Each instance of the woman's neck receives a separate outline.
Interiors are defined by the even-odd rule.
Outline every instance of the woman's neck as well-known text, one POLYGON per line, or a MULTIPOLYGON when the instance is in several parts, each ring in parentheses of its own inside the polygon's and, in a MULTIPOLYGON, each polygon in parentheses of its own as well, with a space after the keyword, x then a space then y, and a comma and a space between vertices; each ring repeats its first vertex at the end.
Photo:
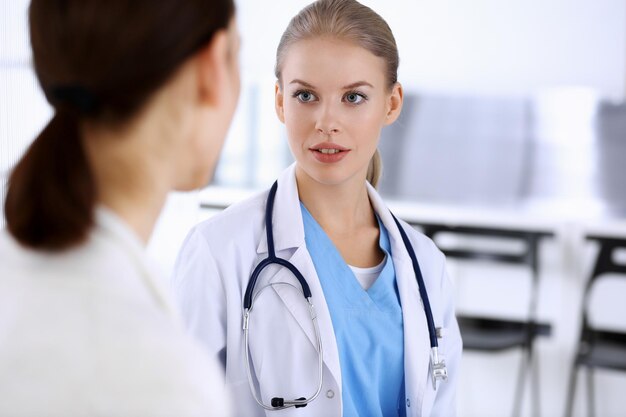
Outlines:
POLYGON ((134 178, 131 184, 125 184, 115 181, 111 181, 111 176, 98 181, 99 193, 98 202, 116 213, 137 235, 142 242, 147 245, 164 204, 167 196, 167 190, 159 189, 158 185, 148 178, 134 178))
POLYGON ((371 267, 379 264, 384 258, 384 254, 379 245, 380 232, 374 211, 370 203, 365 180, 365 173, 356 176, 340 185, 325 185, 315 181, 296 166, 296 175, 300 199, 331 240, 346 263, 353 266, 362 267, 371 267))
POLYGON ((301 201, 311 214, 327 233, 342 236, 349 235, 362 228, 378 227, 374 211, 370 203, 364 176, 358 175, 339 185, 330 185, 322 184, 314 180, 296 165, 296 177, 299 195, 301 201))
POLYGON ((158 148, 158 133, 137 126, 125 131, 107 132, 90 131, 84 135, 85 148, 97 189, 97 201, 114 212, 137 234, 141 241, 147 244, 170 189, 169 167, 158 148))

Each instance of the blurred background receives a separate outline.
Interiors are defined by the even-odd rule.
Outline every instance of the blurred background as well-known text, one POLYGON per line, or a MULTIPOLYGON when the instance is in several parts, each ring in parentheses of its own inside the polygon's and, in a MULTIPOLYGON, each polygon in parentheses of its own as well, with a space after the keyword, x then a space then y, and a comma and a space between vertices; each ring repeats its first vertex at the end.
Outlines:
MULTIPOLYGON (((385 168, 380 190, 392 209, 431 236, 448 255, 449 271, 456 284, 459 316, 469 318, 463 322, 466 345, 458 397, 459 417, 507 416, 519 409, 522 416, 563 416, 574 361, 602 366, 589 378, 582 367, 573 398, 574 415, 585 415, 590 405, 599 416, 624 416, 626 384, 626 279, 610 270, 626 273, 626 249, 610 250, 626 236, 626 4, 625 0, 362 0, 385 18, 396 36, 401 58, 399 78, 405 87, 406 103, 400 120, 384 130, 380 146, 385 168), (589 324, 602 329, 595 339, 580 344, 582 308, 589 307, 589 324), (605 263, 608 278, 584 292, 599 258, 605 263), (606 342, 589 356, 596 340, 606 342)), ((148 248, 168 278, 179 247, 190 227, 228 205, 270 185, 292 159, 273 106, 275 48, 290 18, 310 1, 304 0, 237 0, 241 36, 242 96, 214 182, 201 191, 171 195, 148 248)), ((0 0, 0 201, 5 198, 7 173, 52 114, 32 73, 27 26, 27 0, 0 0)))

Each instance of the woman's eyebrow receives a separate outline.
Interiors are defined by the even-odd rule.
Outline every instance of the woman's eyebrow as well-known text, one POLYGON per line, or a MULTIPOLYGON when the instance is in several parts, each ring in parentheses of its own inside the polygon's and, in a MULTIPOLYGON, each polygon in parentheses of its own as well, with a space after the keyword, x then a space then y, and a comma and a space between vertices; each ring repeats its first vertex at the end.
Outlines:
POLYGON ((306 82, 298 79, 294 79, 288 84, 299 84, 307 88, 314 89, 315 89, 315 87, 309 83, 306 82))
POLYGON ((343 87, 343 89, 347 90, 356 88, 364 86, 367 86, 373 88, 375 87, 370 83, 365 81, 359 81, 354 83, 353 83, 343 87))
MULTIPOLYGON (((354 89, 359 87, 366 86, 373 88, 375 87, 370 83, 366 81, 358 81, 353 83, 352 83, 343 87, 342 88, 342 89, 347 90, 354 89)), ((307 88, 314 89, 316 88, 311 84, 305 81, 297 79, 293 79, 289 84, 299 84, 307 88)))

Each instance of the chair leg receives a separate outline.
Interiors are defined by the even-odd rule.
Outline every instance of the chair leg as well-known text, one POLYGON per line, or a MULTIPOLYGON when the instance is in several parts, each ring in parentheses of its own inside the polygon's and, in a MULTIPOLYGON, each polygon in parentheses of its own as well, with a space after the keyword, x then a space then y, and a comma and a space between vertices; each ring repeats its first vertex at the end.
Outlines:
POLYGON ((587 399, 588 415, 590 417, 594 417, 595 413, 595 391, 594 376, 594 372, 592 367, 587 367, 586 374, 587 372, 587 381, 588 401, 587 399))
POLYGON ((532 351, 533 348, 531 344, 530 350, 531 350, 530 354, 533 355, 530 358, 531 364, 532 382, 533 386, 532 399, 533 406, 534 416, 537 417, 541 416, 540 387, 540 373, 539 358, 532 351))
POLYGON ((519 417, 521 413, 522 404, 525 385, 526 379, 527 365, 529 362, 530 356, 530 352, 528 348, 524 348, 522 351, 520 366, 516 388, 513 411, 513 417, 519 417))
POLYGON ((578 365, 575 361, 571 370, 569 385, 567 395, 565 414, 564 417, 572 417, 573 406, 574 404, 574 399, 576 388, 578 369, 578 365))

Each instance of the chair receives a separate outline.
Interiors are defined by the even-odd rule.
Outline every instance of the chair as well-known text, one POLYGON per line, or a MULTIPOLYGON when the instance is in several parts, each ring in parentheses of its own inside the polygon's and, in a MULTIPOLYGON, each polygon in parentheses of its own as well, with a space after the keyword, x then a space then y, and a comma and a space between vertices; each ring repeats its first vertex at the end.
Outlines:
POLYGON ((600 279, 608 274, 620 274, 626 278, 626 265, 616 263, 613 259, 613 254, 616 249, 626 248, 626 239, 597 236, 587 236, 588 240, 595 241, 600 244, 600 250, 591 275, 587 283, 583 296, 582 315, 580 336, 570 375, 565 414, 566 417, 572 416, 574 397, 579 367, 585 366, 587 375, 588 415, 593 417, 595 408, 594 382, 593 377, 595 368, 600 368, 626 372, 626 333, 622 333, 594 327, 589 321, 589 297, 591 290, 600 279))
POLYGON ((528 368, 531 368, 533 380, 533 416, 540 416, 539 381, 535 366, 538 366, 538 360, 533 354, 533 342, 537 336, 550 336, 551 326, 545 323, 537 323, 536 318, 537 300, 539 279, 538 268, 539 268, 538 247, 541 239, 553 235, 547 232, 491 228, 468 226, 455 226, 421 222, 413 224, 422 229, 424 233, 436 242, 437 235, 444 232, 467 236, 511 239, 523 243, 524 250, 519 253, 505 253, 476 249, 463 249, 440 247, 447 257, 467 261, 484 261, 524 266, 530 268, 532 281, 527 320, 514 320, 491 317, 457 315, 465 350, 481 351, 485 352, 502 351, 518 348, 523 352, 517 379, 513 416, 520 416, 528 368))

